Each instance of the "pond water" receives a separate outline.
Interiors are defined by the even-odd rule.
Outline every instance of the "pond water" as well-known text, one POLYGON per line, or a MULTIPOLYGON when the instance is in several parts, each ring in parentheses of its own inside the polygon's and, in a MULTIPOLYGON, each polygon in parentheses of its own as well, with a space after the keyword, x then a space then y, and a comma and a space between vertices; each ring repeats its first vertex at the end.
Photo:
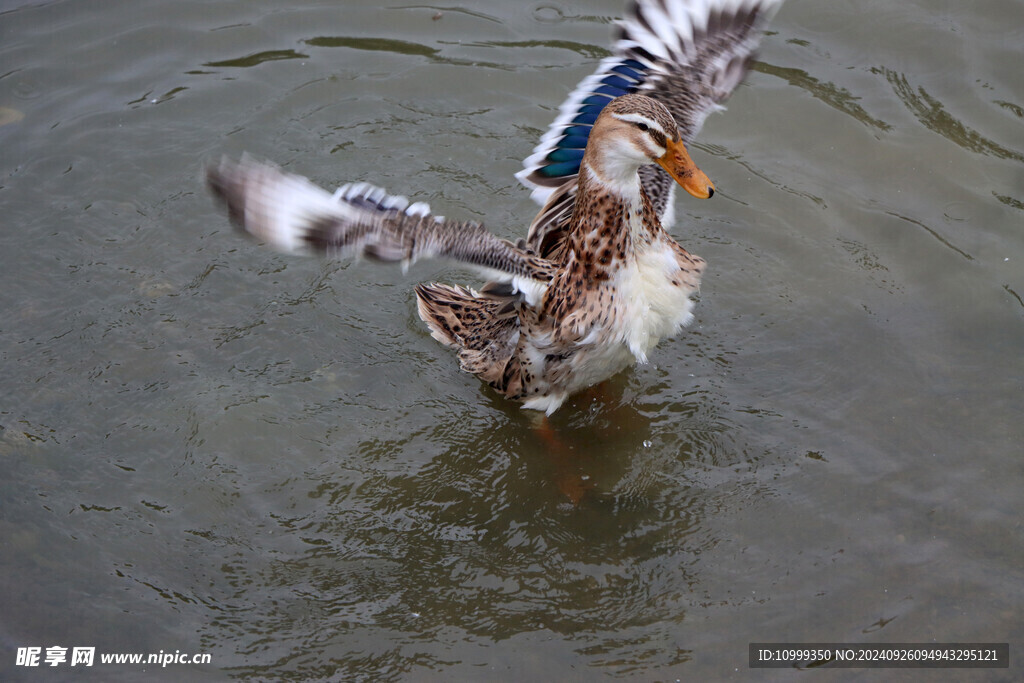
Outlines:
MULTIPOLYGON (((1012 670, 870 672, 892 680, 1019 680, 1024 632, 1024 84, 1022 0, 821 3, 790 0, 776 16, 754 69, 725 112, 709 118, 692 152, 720 190, 709 202, 680 198, 675 236, 709 263, 691 329, 658 347, 649 362, 564 405, 545 433, 522 411, 464 373, 417 319, 412 286, 416 281, 479 282, 458 267, 420 263, 410 271, 279 255, 237 237, 203 188, 203 164, 248 150, 331 187, 350 180, 371 181, 512 238, 522 235, 536 208, 513 177, 569 91, 604 57, 622 0, 434 5, 387 1, 137 0, 102 2, 6 2, 0 10, 0 359, 1 678, 72 677, 70 663, 44 672, 15 665, 19 647, 96 647, 95 680, 398 680, 791 679, 793 671, 748 669, 749 642, 1010 642, 1012 670), (98 653, 209 653, 209 664, 101 665, 98 653)), ((828 680, 860 680, 865 670, 819 673, 828 680)))

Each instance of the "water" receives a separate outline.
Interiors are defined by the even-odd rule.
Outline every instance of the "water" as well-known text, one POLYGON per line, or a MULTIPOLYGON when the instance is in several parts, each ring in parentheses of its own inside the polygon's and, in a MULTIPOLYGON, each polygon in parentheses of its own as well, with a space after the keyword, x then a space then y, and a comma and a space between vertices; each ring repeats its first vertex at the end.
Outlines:
MULTIPOLYGON (((1024 3, 825 3, 791 0, 777 16, 755 68, 724 114, 709 118, 693 156, 720 188, 713 201, 680 200, 677 237, 709 262, 693 328, 653 352, 651 362, 567 403, 543 433, 531 418, 463 373, 417 320, 411 286, 418 280, 473 282, 461 269, 421 263, 410 272, 276 255, 236 237, 201 185, 203 163, 248 150, 330 186, 361 178, 430 202, 439 213, 483 220, 502 236, 521 236, 534 207, 512 177, 567 93, 603 57, 620 1, 432 6, 401 3, 136 2, 8 2, 0 15, 0 303, 0 426, 4 678, 39 679, 40 672, 14 666, 17 647, 88 646, 99 652, 210 653, 207 665, 99 665, 90 671, 97 680, 348 679, 590 680, 609 676, 651 680, 749 678, 747 643, 759 641, 1008 641, 1016 663, 1024 645, 1021 424, 1024 318, 1024 81, 1019 64, 1024 3)), ((1012 671, 959 672, 959 680, 1016 680, 1012 671)), ((889 670, 886 679, 931 680, 935 673, 889 670)), ((859 679, 848 670, 829 672, 829 680, 859 679)))

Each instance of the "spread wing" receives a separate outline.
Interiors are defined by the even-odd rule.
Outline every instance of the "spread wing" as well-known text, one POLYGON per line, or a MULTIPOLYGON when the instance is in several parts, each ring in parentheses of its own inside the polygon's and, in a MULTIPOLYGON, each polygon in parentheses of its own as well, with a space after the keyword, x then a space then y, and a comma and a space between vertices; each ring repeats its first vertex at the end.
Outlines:
MULTIPOLYGON (((743 78, 754 55, 763 27, 781 4, 783 0, 635 0, 619 23, 611 56, 601 61, 596 72, 582 81, 562 105, 558 116, 516 177, 532 191, 532 197, 544 207, 531 227, 528 242, 532 246, 552 242, 549 232, 560 229, 571 212, 575 189, 574 184, 592 125, 605 105, 619 95, 637 91, 663 102, 675 118, 684 142, 689 143, 696 135, 708 114, 718 109, 743 78)), ((672 203, 675 184, 659 167, 647 165, 641 169, 642 182, 666 228, 674 222, 672 203)))
POLYGON ((487 277, 508 284, 531 304, 538 302, 555 272, 551 263, 491 234, 479 223, 446 219, 432 215, 428 205, 421 203, 411 204, 403 197, 388 194, 383 190, 365 183, 345 185, 332 195, 303 177, 283 172, 275 166, 244 157, 238 162, 225 159, 207 170, 207 182, 214 195, 225 204, 232 222, 240 229, 257 239, 283 251, 315 253, 331 256, 366 256, 383 261, 402 263, 403 267, 422 258, 444 258, 473 266, 487 277))

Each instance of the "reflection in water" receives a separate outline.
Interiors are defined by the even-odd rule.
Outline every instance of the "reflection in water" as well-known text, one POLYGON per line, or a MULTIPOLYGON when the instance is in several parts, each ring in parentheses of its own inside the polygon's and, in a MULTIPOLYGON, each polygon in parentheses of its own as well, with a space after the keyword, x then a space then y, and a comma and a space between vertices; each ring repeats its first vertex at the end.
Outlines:
POLYGON ((179 93, 188 91, 189 87, 179 86, 168 91, 161 95, 153 96, 152 91, 148 91, 139 97, 126 103, 130 107, 135 108, 144 104, 159 104, 171 100, 179 93))
POLYGON ((476 68, 491 68, 511 71, 516 69, 518 65, 443 57, 440 49, 432 48, 415 42, 394 39, 338 36, 339 37, 319 37, 307 39, 302 42, 312 47, 337 48, 346 48, 367 51, 380 51, 406 55, 426 57, 437 63, 460 66, 470 66, 476 68))
POLYGON ((1004 108, 1010 111, 1019 118, 1024 118, 1024 108, 1019 105, 1009 102, 1000 100, 996 100, 995 103, 1004 108))
POLYGON ((873 73, 880 73, 888 80, 897 95, 920 122, 926 127, 967 150, 1000 158, 1024 162, 1024 154, 1007 149, 988 139, 976 131, 966 126, 946 111, 942 103, 933 97, 921 86, 915 91, 905 76, 890 69, 873 69, 873 73))
POLYGON ((274 61, 298 59, 308 59, 310 56, 291 50, 273 50, 271 51, 264 51, 247 55, 243 57, 225 60, 204 63, 204 66, 211 67, 232 67, 245 68, 257 66, 264 63, 274 61))
POLYGON ((812 77, 805 71, 798 69, 777 66, 758 61, 754 61, 751 70, 776 76, 797 87, 801 88, 828 105, 852 117, 863 124, 885 131, 891 130, 892 126, 878 119, 871 117, 855 100, 860 99, 848 91, 830 82, 824 82, 812 77))
POLYGON ((886 213, 895 218, 899 219, 917 226, 924 230, 946 248, 950 249, 964 258, 970 261, 974 260, 973 256, 952 244, 949 240, 939 234, 937 231, 918 220, 901 215, 892 211, 886 213))
POLYGON ((532 416, 493 399, 495 409, 419 430, 403 439, 370 437, 353 453, 299 480, 283 481, 249 493, 248 509, 270 509, 263 532, 249 545, 222 549, 224 579, 245 599, 206 599, 212 621, 204 647, 223 649, 226 638, 239 637, 247 644, 238 651, 261 664, 234 668, 237 675, 394 676, 422 667, 439 668, 463 657, 449 650, 452 643, 493 643, 533 633, 570 637, 592 665, 623 673, 689 661, 692 654, 677 638, 676 628, 695 604, 724 600, 702 586, 700 554, 723 540, 708 532, 706 517, 764 492, 744 490, 742 475, 727 472, 744 458, 729 441, 729 426, 708 412, 707 394, 674 404, 676 428, 692 415, 692 431, 662 435, 652 445, 653 420, 664 421, 664 405, 646 413, 624 399, 606 395, 577 398, 578 409, 552 419, 563 453, 547 453, 545 439, 530 429, 532 416), (428 447, 437 454, 414 470, 388 471, 388 464, 428 447), (559 487, 568 473, 589 484, 578 505, 571 505, 559 487), (729 467, 708 469, 693 458, 733 450, 729 467), (291 491, 285 499, 269 494, 275 490, 291 491))
POLYGON ((1024 211, 1024 201, 1007 195, 1002 195, 995 193, 993 193, 997 200, 1006 205, 1018 210, 1024 211))
POLYGON ((602 47, 588 44, 562 40, 530 40, 526 41, 493 41, 465 44, 483 47, 512 48, 521 48, 525 49, 546 48, 571 51, 589 60, 597 61, 611 55, 610 51, 602 47))
POLYGON ((315 37, 301 42, 312 47, 335 48, 346 48, 369 51, 380 51, 413 56, 435 57, 439 54, 440 50, 417 43, 395 39, 358 37, 315 37))
POLYGON ((1004 285, 1004 289, 1011 295, 1022 308, 1024 308, 1024 298, 1008 285, 1004 285))
MULTIPOLYGON (((505 70, 515 70, 519 65, 450 58, 442 56, 442 50, 415 42, 397 39, 374 37, 344 36, 320 36, 301 40, 303 44, 313 48, 344 48, 365 51, 377 51, 401 55, 425 57, 435 62, 452 65, 471 66, 475 68, 497 68, 505 70)), ((461 46, 488 48, 513 48, 534 49, 540 47, 571 51, 588 59, 598 61, 611 53, 605 48, 587 44, 561 40, 541 41, 507 41, 459 42, 461 46)), ((256 53, 237 58, 203 63, 204 67, 223 67, 244 68, 258 66, 266 62, 297 59, 311 59, 310 55, 291 50, 275 50, 256 53)))

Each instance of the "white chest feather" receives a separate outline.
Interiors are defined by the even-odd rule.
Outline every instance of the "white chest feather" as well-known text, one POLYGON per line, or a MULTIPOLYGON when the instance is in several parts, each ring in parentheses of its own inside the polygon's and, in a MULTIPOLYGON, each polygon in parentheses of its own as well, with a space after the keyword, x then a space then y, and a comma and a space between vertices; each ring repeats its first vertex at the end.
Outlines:
POLYGON ((577 347, 579 351, 569 390, 575 390, 601 381, 634 363, 647 361, 647 355, 662 339, 672 336, 692 320, 693 303, 689 297, 697 290, 688 285, 671 245, 659 243, 641 255, 632 263, 619 269, 608 284, 614 292, 607 314, 592 322, 577 347))
POLYGON ((692 320, 693 301, 689 297, 694 291, 684 284, 675 251, 668 244, 656 244, 650 249, 639 254, 634 264, 621 269, 614 280, 619 331, 622 340, 639 363, 646 362, 648 354, 661 339, 673 335, 692 320))

